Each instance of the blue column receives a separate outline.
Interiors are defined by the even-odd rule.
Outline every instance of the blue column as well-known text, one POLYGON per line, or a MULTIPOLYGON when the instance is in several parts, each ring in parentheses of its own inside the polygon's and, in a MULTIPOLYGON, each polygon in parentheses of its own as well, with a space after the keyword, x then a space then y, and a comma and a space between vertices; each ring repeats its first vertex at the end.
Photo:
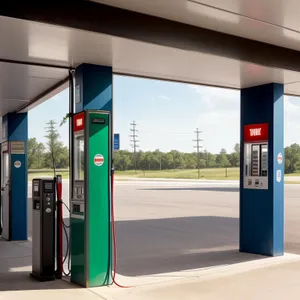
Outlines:
POLYGON ((93 109, 111 111, 112 113, 112 84, 113 78, 112 67, 102 66, 87 64, 83 64, 76 68, 75 77, 76 77, 75 96, 75 113, 77 113, 86 110, 93 109))
POLYGON ((284 250, 284 162, 276 161, 279 153, 284 154, 284 89, 282 84, 271 83, 265 85, 242 89, 241 92, 241 145, 240 178, 240 251, 270 256, 276 256, 283 255, 284 250), (263 123, 268 123, 268 171, 269 175, 268 180, 268 189, 252 189, 244 188, 244 171, 243 167, 244 159, 244 125, 257 124, 263 123), (276 175, 282 174, 279 179, 276 175))
POLYGON ((28 236, 27 227, 27 219, 28 215, 27 210, 28 184, 28 175, 27 152, 28 130, 28 126, 27 113, 9 113, 3 117, 3 121, 4 135, 3 139, 9 142, 17 141, 24 142, 24 153, 12 153, 10 161, 11 175, 11 187, 10 224, 11 240, 27 240, 28 236))

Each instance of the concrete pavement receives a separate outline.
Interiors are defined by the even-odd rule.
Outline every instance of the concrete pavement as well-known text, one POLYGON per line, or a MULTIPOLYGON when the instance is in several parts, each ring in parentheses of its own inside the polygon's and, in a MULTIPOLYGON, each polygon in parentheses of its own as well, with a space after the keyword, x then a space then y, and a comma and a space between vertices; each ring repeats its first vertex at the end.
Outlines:
POLYGON ((132 277, 117 276, 117 280, 122 284, 131 284, 132 288, 119 288, 115 286, 87 289, 83 289, 64 280, 58 280, 51 282, 37 282, 29 277, 31 261, 30 255, 31 249, 30 242, 14 242, 8 243, 1 240, 0 245, 0 298, 6 300, 31 299, 61 299, 72 300, 81 299, 92 300, 96 299, 119 300, 155 300, 159 299, 170 300, 194 299, 217 300, 222 299, 227 300, 243 299, 247 300, 262 299, 299 299, 300 289, 300 280, 298 275, 300 268, 300 256, 288 254, 282 257, 274 258, 268 258, 240 253, 233 253, 233 259, 237 256, 249 256, 248 261, 227 265, 222 265, 217 267, 162 274, 153 274, 152 276, 132 277))
MULTIPOLYGON (((298 276, 300 269, 300 214, 299 195, 300 187, 296 185, 285 185, 286 231, 286 251, 292 253, 280 258, 268 258, 238 252, 238 184, 233 182, 203 182, 145 181, 141 180, 130 182, 116 182, 116 218, 118 257, 118 272, 117 279, 121 284, 136 286, 129 289, 121 289, 114 286, 85 290, 63 281, 57 281, 49 283, 37 283, 28 277, 31 267, 31 242, 0 242, 0 297, 4 299, 35 299, 55 297, 70 299, 84 298, 89 299, 113 299, 117 300, 156 299, 278 299, 279 295, 286 295, 287 299, 291 299, 300 292, 298 276)), ((67 182, 64 182, 65 192, 68 193, 67 182)), ((68 222, 68 213, 65 209, 65 218, 68 222)), ((68 200, 68 194, 63 197, 68 200)), ((31 207, 29 202, 29 213, 31 207)))

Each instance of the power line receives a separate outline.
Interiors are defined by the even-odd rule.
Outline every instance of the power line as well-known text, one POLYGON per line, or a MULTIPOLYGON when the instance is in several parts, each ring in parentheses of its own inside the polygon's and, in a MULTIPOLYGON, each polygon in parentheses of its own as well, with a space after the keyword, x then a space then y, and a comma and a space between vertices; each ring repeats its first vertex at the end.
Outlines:
POLYGON ((137 148, 140 146, 137 143, 139 142, 137 132, 138 130, 136 128, 137 125, 134 120, 133 123, 129 124, 133 127, 129 130, 133 133, 130 135, 131 139, 132 145, 131 145, 133 149, 133 154, 134 164, 135 172, 137 172, 137 158, 136 156, 137 152, 137 148))
POLYGON ((168 135, 191 135, 194 133, 180 132, 171 132, 155 131, 147 131, 141 130, 139 131, 140 133, 151 134, 168 135))
POLYGON ((200 144, 201 141, 203 141, 203 139, 200 139, 200 133, 201 133, 203 132, 198 130, 200 129, 196 128, 196 131, 193 132, 196 133, 196 140, 194 140, 192 141, 196 142, 196 146, 193 147, 197 149, 197 163, 198 175, 198 179, 200 179, 200 150, 202 147, 200 144))

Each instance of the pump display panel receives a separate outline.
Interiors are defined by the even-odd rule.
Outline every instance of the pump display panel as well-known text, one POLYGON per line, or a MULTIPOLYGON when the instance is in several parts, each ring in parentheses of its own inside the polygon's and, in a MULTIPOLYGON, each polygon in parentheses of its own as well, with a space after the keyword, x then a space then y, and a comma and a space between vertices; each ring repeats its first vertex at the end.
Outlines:
POLYGON ((53 183, 51 182, 44 182, 44 189, 45 191, 49 191, 52 192, 53 188, 53 183))
POLYGON ((85 141, 84 118, 84 113, 81 113, 74 116, 74 138, 73 142, 74 154, 74 166, 73 164, 74 169, 73 187, 71 203, 71 216, 75 218, 84 219, 84 200, 85 196, 84 193, 84 181, 85 157, 84 153, 85 149, 85 141))
POLYGON ((265 124, 253 124, 244 126, 244 167, 243 165, 244 173, 244 188, 253 189, 268 189, 268 159, 269 155, 268 150, 268 124, 264 123, 265 124))

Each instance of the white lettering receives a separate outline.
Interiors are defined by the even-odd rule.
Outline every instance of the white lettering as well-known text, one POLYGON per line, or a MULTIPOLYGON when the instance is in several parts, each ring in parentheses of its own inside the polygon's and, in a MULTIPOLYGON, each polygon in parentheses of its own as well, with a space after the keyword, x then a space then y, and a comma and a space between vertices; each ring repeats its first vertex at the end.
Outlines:
POLYGON ((253 128, 255 129, 250 129, 250 136, 261 136, 261 128, 253 128))

